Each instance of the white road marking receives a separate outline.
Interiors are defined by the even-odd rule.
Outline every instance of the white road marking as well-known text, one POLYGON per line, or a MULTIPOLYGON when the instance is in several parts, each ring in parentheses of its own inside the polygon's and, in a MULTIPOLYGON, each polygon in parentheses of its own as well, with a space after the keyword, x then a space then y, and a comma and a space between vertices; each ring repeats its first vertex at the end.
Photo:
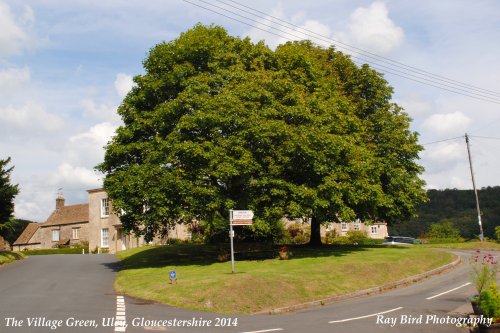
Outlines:
POLYGON ((331 321, 328 323, 338 323, 356 320, 372 317, 388 313, 396 311, 403 309, 403 307, 400 307, 396 308, 382 312, 377 313, 359 317, 350 318, 341 320, 331 321))
POLYGON ((241 332, 242 333, 262 333, 267 332, 280 331, 284 330, 281 328, 274 328, 276 329, 271 329, 255 331, 241 332))
POLYGON ((472 283, 468 282, 460 286, 447 291, 441 293, 430 297, 426 298, 426 300, 430 300, 438 297, 443 295, 454 291, 469 285, 472 283))
MULTIPOLYGON (((116 308, 115 325, 116 325, 117 321, 119 323, 125 323, 126 319, 125 306, 125 301, 123 296, 117 296, 116 299, 116 308)), ((126 327, 124 326, 115 326, 114 331, 117 332, 124 332, 126 331, 126 327)))

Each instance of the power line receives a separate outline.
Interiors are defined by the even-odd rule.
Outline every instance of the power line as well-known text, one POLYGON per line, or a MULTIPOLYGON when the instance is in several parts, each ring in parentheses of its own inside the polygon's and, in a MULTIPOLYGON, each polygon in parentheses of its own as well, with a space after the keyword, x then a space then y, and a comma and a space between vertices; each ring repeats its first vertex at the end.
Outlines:
POLYGON ((455 140, 464 138, 463 134, 462 136, 451 138, 436 141, 425 143, 420 144, 422 145, 429 145, 443 142, 455 140))
MULTIPOLYGON (((324 40, 325 39, 334 44, 338 44, 337 46, 348 50, 357 52, 370 58, 374 58, 378 61, 386 62, 392 66, 400 67, 418 73, 432 76, 438 79, 466 87, 469 87, 470 89, 480 91, 484 93, 489 93, 500 98, 500 93, 478 87, 429 72, 400 62, 362 49, 317 33, 315 32, 286 21, 245 5, 233 0, 225 0, 231 2, 255 12, 265 15, 264 17, 236 7, 232 6, 221 0, 215 0, 219 2, 247 13, 271 22, 268 18, 281 22, 300 30, 305 31, 310 34, 317 36, 324 40)), ((281 23, 277 25, 284 26, 281 23)))
POLYGON ((496 140, 500 140, 500 138, 494 137, 477 136, 474 136, 470 135, 469 137, 473 138, 488 139, 496 140))
MULTIPOLYGON (((289 25, 307 32, 298 32, 306 36, 325 41, 346 45, 340 48, 353 50, 358 53, 362 53, 365 57, 372 58, 381 58, 376 60, 387 63, 396 68, 391 68, 380 64, 374 63, 380 68, 378 68, 364 58, 355 55, 351 55, 352 58, 369 62, 372 66, 378 70, 426 85, 451 92, 457 94, 496 104, 500 104, 499 93, 476 87, 421 70, 415 68, 363 50, 328 38, 277 18, 271 17, 275 19, 284 22, 289 25), (441 81, 454 84, 453 85, 442 83, 441 81), (416 72, 419 76, 408 72, 416 72), (312 37, 310 33, 317 35, 312 37), (379 69, 384 66, 387 69, 379 69), (388 67, 392 71, 387 70, 388 67), (480 91, 481 93, 473 92, 480 91)), ((197 0, 213 8, 209 8, 191 1, 183 0, 183 1, 206 10, 213 12, 219 15, 241 23, 273 35, 289 40, 295 40, 289 37, 291 36, 298 39, 304 39, 304 37, 279 29, 271 25, 256 21, 255 19, 236 13, 223 7, 215 5, 203 0, 197 0), (247 20, 254 24, 246 22, 213 9, 217 8, 231 14, 247 20), (286 35, 267 30, 255 25, 256 24, 267 27, 282 33, 286 35)), ((230 7, 260 18, 270 21, 267 17, 260 16, 230 5, 223 1, 216 0, 230 7)), ((227 0, 257 12, 261 12, 250 7, 242 5, 234 1, 227 0)), ((277 24, 288 29, 292 29, 282 24, 277 24)))

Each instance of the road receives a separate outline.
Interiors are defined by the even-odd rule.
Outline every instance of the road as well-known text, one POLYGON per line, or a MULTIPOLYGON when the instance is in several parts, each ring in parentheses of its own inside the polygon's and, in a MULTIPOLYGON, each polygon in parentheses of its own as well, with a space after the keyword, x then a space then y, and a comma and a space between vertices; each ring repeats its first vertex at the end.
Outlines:
MULTIPOLYGON (((474 288, 469 283, 469 267, 464 264, 449 272, 406 287, 377 295, 358 298, 282 315, 226 315, 180 309, 113 293, 113 285, 117 264, 113 255, 61 255, 57 256, 34 256, 22 261, 0 268, 0 332, 147 332, 151 331, 180 332, 226 332, 230 333, 253 332, 319 332, 371 332, 467 332, 456 326, 453 321, 457 312, 467 312, 467 298, 474 293, 474 288), (75 324, 92 325, 88 327, 74 327, 75 324), (54 324, 55 329, 46 326, 50 323, 54 324)), ((465 251, 459 255, 468 256, 465 251)))

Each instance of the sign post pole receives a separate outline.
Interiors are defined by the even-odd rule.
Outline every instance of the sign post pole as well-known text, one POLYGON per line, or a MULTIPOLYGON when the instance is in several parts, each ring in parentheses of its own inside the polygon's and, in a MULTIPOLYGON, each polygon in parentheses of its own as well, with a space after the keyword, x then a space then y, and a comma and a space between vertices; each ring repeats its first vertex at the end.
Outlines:
POLYGON ((239 226, 252 225, 254 215, 253 211, 249 210, 237 210, 229 209, 230 228, 230 232, 229 237, 230 235, 231 255, 231 261, 232 273, 236 272, 235 271, 234 264, 234 242, 233 244, 234 233, 233 226, 239 226))
POLYGON ((231 208, 229 212, 230 216, 230 237, 231 255, 231 263, 232 273, 236 272, 235 271, 234 264, 234 247, 233 240, 234 236, 233 223, 233 211, 231 208))

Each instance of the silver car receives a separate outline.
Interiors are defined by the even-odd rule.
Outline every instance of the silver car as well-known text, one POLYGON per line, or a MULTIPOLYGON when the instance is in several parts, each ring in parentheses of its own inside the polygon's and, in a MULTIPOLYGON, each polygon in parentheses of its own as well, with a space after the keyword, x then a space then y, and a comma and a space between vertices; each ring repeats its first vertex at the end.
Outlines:
POLYGON ((420 244, 421 242, 415 238, 409 237, 393 236, 389 236, 384 239, 383 245, 409 245, 420 244))

